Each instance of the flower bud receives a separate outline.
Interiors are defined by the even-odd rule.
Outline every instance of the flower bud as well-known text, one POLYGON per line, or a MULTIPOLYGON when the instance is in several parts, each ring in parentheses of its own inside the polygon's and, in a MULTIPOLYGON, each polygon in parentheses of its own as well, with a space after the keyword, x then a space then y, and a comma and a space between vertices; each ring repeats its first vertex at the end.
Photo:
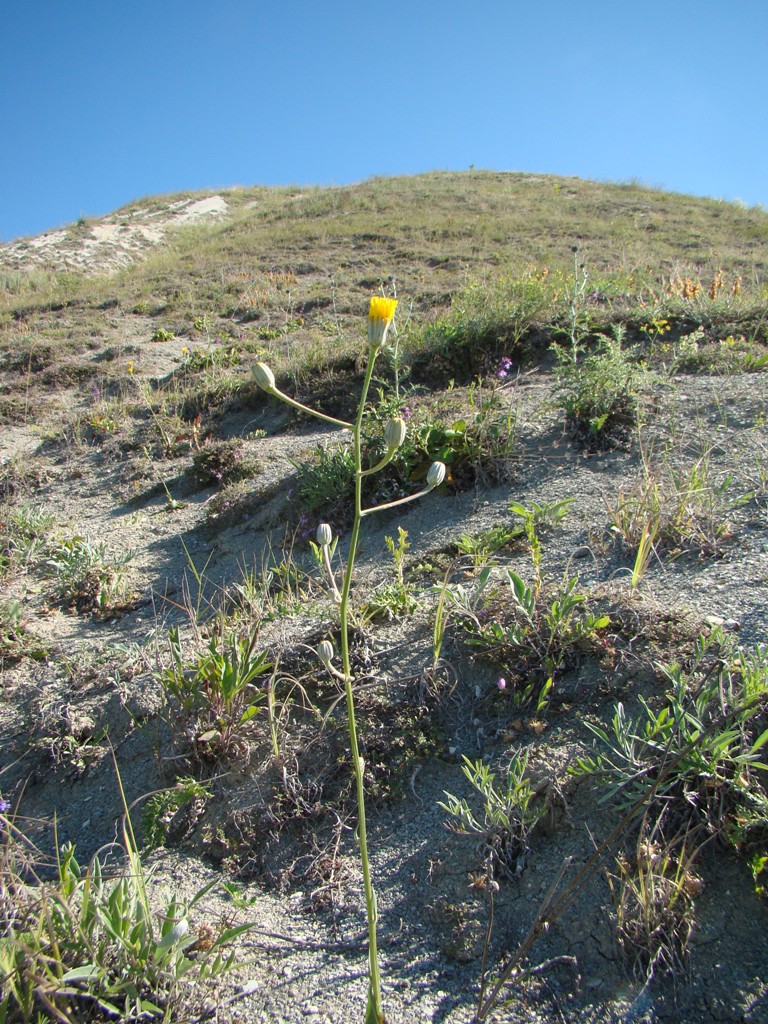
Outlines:
POLYGON ((384 343, 389 328, 393 320, 398 300, 385 298, 380 296, 373 296, 370 301, 368 324, 368 344, 377 349, 384 343))
POLYGON ((333 645, 329 640, 324 640, 319 643, 317 651, 318 656, 322 663, 327 667, 329 667, 335 654, 333 645))
POLYGON ((331 544, 333 537, 332 530, 329 524, 323 523, 318 525, 316 533, 316 540, 318 545, 322 547, 326 547, 331 544))
POLYGON ((403 418, 397 417, 389 420, 386 425, 384 435, 386 445, 389 450, 393 451, 401 446, 405 440, 406 432, 406 424, 403 418))
POLYGON ((269 367, 264 362, 257 362, 252 368, 252 375, 257 385, 264 390, 270 392, 275 390, 276 383, 274 375, 269 367))
POLYGON ((436 461, 431 464, 427 474, 426 481, 428 487, 433 488, 439 487, 445 479, 446 471, 445 464, 439 461, 436 461))

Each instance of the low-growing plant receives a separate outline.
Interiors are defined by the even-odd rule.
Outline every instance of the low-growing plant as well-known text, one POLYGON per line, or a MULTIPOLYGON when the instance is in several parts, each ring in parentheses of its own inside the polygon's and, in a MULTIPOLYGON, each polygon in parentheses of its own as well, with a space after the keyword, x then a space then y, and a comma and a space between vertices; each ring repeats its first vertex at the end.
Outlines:
POLYGON ((475 836, 480 842, 481 863, 489 879, 519 877, 524 869, 529 845, 528 839, 540 818, 543 810, 541 803, 537 807, 535 789, 526 773, 528 762, 528 751, 515 751, 512 755, 501 785, 496 784, 496 774, 482 761, 472 761, 464 755, 462 771, 465 777, 482 799, 482 813, 478 816, 471 808, 467 800, 446 792, 446 801, 437 804, 451 816, 447 826, 458 834, 475 836))
POLYGON ((476 534, 461 534, 455 544, 457 553, 467 557, 470 561, 474 570, 479 571, 492 562, 498 553, 505 550, 525 536, 524 526, 518 525, 512 526, 498 525, 476 534))
POLYGON ((479 576, 482 587, 479 598, 470 605, 459 601, 457 591, 451 592, 450 600, 454 610, 462 620, 467 644, 480 648, 482 653, 503 669, 518 703, 534 699, 540 705, 551 689, 554 675, 563 670, 574 653, 598 645, 600 637, 610 623, 609 616, 585 610, 587 596, 577 590, 578 577, 565 578, 555 587, 542 587, 538 579, 529 585, 516 573, 507 568, 495 571, 494 578, 501 581, 501 586, 489 586, 490 576, 479 576))
POLYGON ((626 442, 638 418, 638 398, 647 372, 631 360, 622 345, 622 331, 616 328, 613 339, 602 335, 595 351, 586 351, 580 346, 571 349, 555 348, 558 362, 555 373, 554 391, 557 405, 564 411, 567 424, 575 436, 589 446, 603 447, 626 442))
POLYGON ((106 729, 97 730, 94 734, 75 735, 70 728, 66 728, 66 723, 61 723, 62 727, 55 732, 37 737, 32 745, 47 758, 53 768, 80 775, 92 764, 102 758, 107 752, 103 742, 106 737, 106 729))
POLYGON ((657 709, 641 698, 643 710, 635 720, 628 717, 622 703, 617 704, 610 727, 586 723, 597 739, 595 752, 574 762, 571 774, 596 776, 607 788, 606 796, 630 805, 647 788, 649 780, 657 780, 652 797, 687 828, 704 828, 708 835, 718 835, 747 848, 753 836, 764 836, 768 825, 768 769, 763 750, 768 741, 766 714, 768 707, 767 651, 760 647, 749 653, 737 648, 730 650, 719 629, 699 638, 689 670, 675 664, 662 668, 669 687, 664 703, 657 709))
POLYGON ((3 830, 0 873, 3 894, 14 908, 0 932, 0 1020, 27 1022, 49 1020, 96 1022, 105 1020, 176 1019, 201 1009, 200 997, 207 982, 231 968, 235 959, 226 947, 249 926, 218 928, 203 921, 194 932, 190 926, 191 914, 214 885, 206 885, 189 900, 166 894, 158 905, 136 845, 130 823, 124 827, 122 847, 113 846, 125 862, 116 868, 108 866, 106 854, 97 854, 86 867, 78 862, 74 845, 66 842, 57 855, 54 879, 44 882, 40 876, 41 858, 10 820, 3 830))
POLYGON ((469 359, 477 371, 479 358, 492 356, 507 348, 513 355, 519 348, 526 333, 555 308, 557 285, 550 276, 548 270, 531 267, 522 274, 507 272, 488 280, 473 279, 452 297, 450 314, 426 328, 418 342, 421 348, 446 363, 448 369, 460 372, 466 368, 469 359))
POLYGON ((128 415, 128 410, 125 400, 117 395, 112 397, 98 397, 92 406, 82 418, 93 434, 96 439, 104 439, 123 430, 126 426, 128 415))
POLYGON ((181 449, 199 451, 205 436, 205 431, 202 425, 202 413, 198 410, 186 419, 182 416, 184 401, 181 393, 174 387, 154 391, 146 380, 137 380, 136 385, 139 396, 151 419, 152 429, 146 444, 149 455, 161 454, 164 458, 170 458, 178 454, 181 449), (158 437, 160 442, 159 448, 157 442, 158 437))
POLYGON ((205 760, 216 760, 235 752, 247 758, 247 739, 250 723, 266 703, 266 689, 254 682, 273 667, 265 652, 256 652, 258 630, 253 628, 246 634, 236 631, 224 636, 212 635, 206 650, 188 664, 185 659, 178 627, 173 627, 168 635, 172 664, 160 674, 160 683, 174 701, 186 724, 186 734, 195 755, 205 760))
POLYGON ((55 523, 55 516, 42 505, 22 503, 15 505, 7 505, 0 510, 0 575, 13 572, 33 563, 45 554, 50 543, 50 535, 55 523))
POLYGON ((210 371, 214 369, 237 366, 241 361, 241 354, 237 346, 233 345, 228 346, 220 345, 212 345, 205 349, 194 349, 187 354, 184 364, 184 368, 192 372, 210 371))
POLYGON ((412 614, 419 605, 412 588, 405 579, 405 557, 411 545, 407 539, 408 534, 402 527, 398 527, 398 541, 389 536, 385 536, 385 542, 394 562, 395 577, 394 581, 386 581, 375 588, 362 607, 363 617, 370 618, 385 617, 389 619, 398 618, 412 614))
POLYGON ((350 505, 354 498, 355 462, 353 447, 346 443, 329 446, 319 445, 308 454, 309 458, 302 461, 290 460, 297 472, 294 492, 298 505, 309 518, 322 514, 324 519, 346 524, 348 517, 350 505))
POLYGON ((57 602, 80 613, 92 613, 101 617, 106 617, 125 606, 128 600, 127 586, 124 576, 125 566, 132 557, 131 552, 119 557, 109 556, 106 543, 94 541, 87 537, 77 535, 58 542, 52 547, 45 564, 55 577, 53 596, 57 602))
POLYGON ((242 523, 263 507, 266 495, 270 494, 270 488, 260 490, 249 478, 224 485, 212 495, 206 503, 205 509, 206 521, 208 525, 218 530, 227 528, 238 523, 242 523))
POLYGON ((762 898, 768 895, 768 853, 757 852, 748 857, 748 864, 753 880, 756 894, 762 898))
POLYGON ((293 558, 293 549, 286 545, 282 557, 278 557, 268 544, 262 554, 259 565, 243 569, 240 580, 228 590, 229 610, 237 622, 242 619, 255 622, 268 621, 295 614, 307 605, 319 593, 315 579, 293 558))
POLYGON ((0 671, 26 657, 38 660, 45 658, 48 652, 42 642, 28 631, 25 622, 23 604, 17 599, 0 600, 0 671))
POLYGON ((509 507, 509 511, 522 518, 525 530, 528 534, 531 527, 538 531, 555 527, 560 524, 567 514, 575 499, 570 498, 551 501, 546 501, 542 503, 531 502, 530 507, 526 507, 519 503, 513 501, 509 507))
POLYGON ((173 818, 181 809, 193 804, 204 805, 212 796, 211 785, 187 776, 179 778, 173 787, 150 795, 144 804, 142 815, 142 827, 145 850, 152 850, 165 844, 173 818))
POLYGON ((676 972, 682 969, 694 923, 694 899, 701 886, 698 878, 692 873, 684 848, 677 857, 651 838, 641 838, 638 842, 637 853, 633 863, 625 856, 619 856, 616 861, 617 873, 607 875, 615 906, 617 941, 622 954, 636 980, 646 982, 661 970, 676 972))
POLYGON ((263 469, 260 461, 247 454, 242 441, 235 439, 220 440, 216 441, 208 439, 193 455, 192 470, 195 479, 202 487, 217 486, 223 487, 257 476, 263 469))
POLYGON ((640 566, 647 568, 653 554, 659 557, 687 550, 706 555, 718 554, 732 535, 731 513, 755 497, 755 492, 734 492, 734 476, 730 473, 716 475, 710 466, 709 453, 705 453, 687 468, 676 468, 666 465, 657 471, 646 464, 639 480, 629 488, 621 488, 615 503, 606 502, 611 520, 610 531, 635 558, 635 575, 641 575, 640 566))
POLYGON ((457 553, 469 557, 476 572, 489 564, 497 554, 522 540, 526 539, 533 555, 539 546, 538 534, 540 530, 559 524, 565 516, 574 499, 563 499, 539 504, 534 502, 527 508, 516 502, 512 502, 508 510, 523 520, 522 524, 509 525, 501 524, 475 535, 462 534, 456 542, 457 553))
MULTIPOLYGON (((497 388, 473 384, 467 391, 464 415, 456 419, 445 419, 425 407, 413 414, 405 438, 382 472, 365 480, 363 490, 364 499, 371 505, 385 504, 412 494, 414 486, 422 485, 431 465, 437 460, 446 465, 446 484, 450 489, 465 490, 478 483, 497 484, 510 479, 516 459, 518 437, 515 411, 497 388)), ((311 452, 311 461, 293 462, 298 474, 295 490, 299 506, 310 515, 322 513, 334 522, 345 524, 345 510, 350 507, 354 477, 353 454, 350 444, 343 443, 329 446, 319 445, 311 452)), ((404 402, 380 389, 378 403, 367 410, 361 427, 364 456, 375 464, 387 454, 382 432, 391 412, 397 419, 404 402)))
POLYGON ((469 387, 467 394, 468 414, 447 424, 429 417, 416 419, 408 442, 399 450, 395 465, 410 479, 423 479, 429 466, 436 459, 447 466, 447 482, 458 490, 465 490, 476 484, 495 485, 509 480, 515 465, 518 441, 516 413, 499 387, 493 386, 488 388, 476 383, 469 387))

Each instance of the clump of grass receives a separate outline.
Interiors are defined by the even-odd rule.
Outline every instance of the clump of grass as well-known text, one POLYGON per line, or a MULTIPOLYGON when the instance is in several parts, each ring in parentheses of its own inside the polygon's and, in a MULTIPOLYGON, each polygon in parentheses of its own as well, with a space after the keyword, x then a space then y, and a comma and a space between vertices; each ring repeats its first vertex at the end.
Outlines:
POLYGON ((617 872, 608 876, 615 907, 617 941, 623 957, 636 980, 645 982, 661 971, 679 972, 683 969, 689 942, 694 926, 694 900, 701 888, 700 880, 691 870, 684 848, 678 857, 651 838, 642 838, 638 841, 637 854, 633 862, 623 855, 616 859, 617 872))
POLYGON ((702 555, 717 555, 732 536, 734 510, 754 498, 754 492, 735 493, 733 475, 729 473, 717 475, 710 464, 709 453, 705 452, 689 466, 676 468, 668 464, 656 471, 646 464, 641 477, 633 486, 620 489, 615 502, 607 502, 611 522, 609 531, 635 558, 639 557, 646 568, 654 554, 658 557, 692 550, 702 555))
POLYGON ((475 373, 485 370, 498 354, 506 350, 519 357, 522 340, 532 328, 543 323, 554 311, 557 295, 557 287, 547 268, 528 267, 522 274, 508 271, 487 280, 473 279, 452 297, 450 313, 424 329, 409 341, 409 358, 419 366, 431 362, 430 376, 440 371, 446 376, 466 376, 467 369, 475 373))

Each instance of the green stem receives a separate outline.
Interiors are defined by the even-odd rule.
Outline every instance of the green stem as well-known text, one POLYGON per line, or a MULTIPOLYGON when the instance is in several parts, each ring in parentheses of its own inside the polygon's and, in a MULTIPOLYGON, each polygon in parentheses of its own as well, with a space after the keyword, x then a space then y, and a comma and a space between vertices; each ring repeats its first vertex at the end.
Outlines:
POLYGON ((326 570, 332 589, 334 601, 338 604, 341 600, 341 596, 338 589, 330 560, 329 545, 323 545, 323 559, 326 570))
POLYGON ((374 474, 386 466, 392 459, 397 449, 393 448, 388 450, 381 460, 372 467, 366 470, 361 470, 361 475, 366 476, 374 474))
POLYGON ((357 831, 364 885, 369 937, 369 992, 366 1024, 370 1020, 377 1024, 384 1021, 381 997, 377 947, 377 912, 376 899, 372 884, 368 854, 364 791, 364 765, 359 753, 357 735, 349 649, 348 622, 349 598, 362 517, 362 479, 361 432, 363 415, 372 376, 377 350, 371 349, 353 431, 353 440, 355 463, 355 511, 348 558, 342 588, 340 610, 341 648, 350 744, 355 777, 358 812, 358 827, 357 831))
POLYGON ((294 408, 307 413, 321 420, 346 429, 353 429, 353 425, 345 421, 340 420, 317 411, 291 398, 276 388, 268 392, 294 408))
POLYGON ((432 487, 426 487, 420 491, 408 496, 389 502, 379 506, 374 506, 360 511, 361 516, 366 516, 376 512, 385 511, 398 506, 406 504, 431 492, 432 487))

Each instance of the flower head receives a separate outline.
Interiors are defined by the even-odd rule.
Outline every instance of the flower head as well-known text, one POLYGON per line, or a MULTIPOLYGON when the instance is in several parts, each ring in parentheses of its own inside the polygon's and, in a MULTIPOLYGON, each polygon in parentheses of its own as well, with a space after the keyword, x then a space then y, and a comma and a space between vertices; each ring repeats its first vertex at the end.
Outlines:
POLYGON ((502 380, 508 377, 513 367, 512 360, 507 356, 501 358, 495 374, 497 378, 502 380))
POLYGON ((335 654, 333 646, 331 642, 327 640, 322 640, 318 646, 317 654, 319 658, 324 665, 329 666, 335 654))
POLYGON ((386 425, 384 435, 387 448, 392 451, 400 447, 404 442, 406 435, 406 424, 404 418, 398 417, 389 420, 386 425))
POLYGON ((500 677, 497 681, 497 687, 499 691, 505 691, 507 684, 505 677, 500 677))
POLYGON ((446 468, 445 464, 439 461, 435 461, 431 465, 427 473, 426 482, 428 487, 433 488, 440 486, 445 478, 446 472, 446 468))
POLYGON ((398 300, 390 299, 380 296, 373 296, 370 301, 368 320, 368 342, 373 348, 378 348, 384 343, 389 328, 393 320, 398 300))
POLYGON ((325 547, 331 544, 333 537, 331 526, 326 523, 320 523, 317 528, 316 535, 317 544, 322 547, 325 547))
POLYGON ((252 368, 252 375, 257 385, 265 391, 270 392, 274 390, 276 384, 274 375, 269 367, 264 362, 257 362, 252 368))

